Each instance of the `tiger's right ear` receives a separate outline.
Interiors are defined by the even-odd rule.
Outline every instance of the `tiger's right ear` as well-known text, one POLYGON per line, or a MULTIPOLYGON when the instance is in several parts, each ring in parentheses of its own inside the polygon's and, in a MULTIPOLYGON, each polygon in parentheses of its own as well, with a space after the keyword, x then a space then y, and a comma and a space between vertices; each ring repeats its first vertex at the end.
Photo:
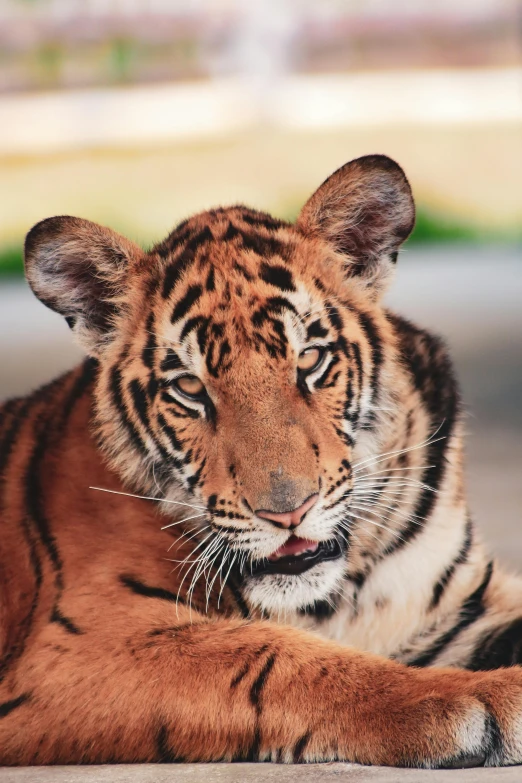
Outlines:
POLYGON ((406 240, 413 228, 415 220, 415 209, 411 188, 403 171, 397 163, 384 155, 367 155, 347 163, 331 175, 310 198, 303 208, 297 220, 297 227, 306 234, 320 237, 328 242, 344 261, 344 271, 347 277, 358 280, 375 299, 381 296, 391 277, 400 245, 406 240))
POLYGON ((138 246, 111 230, 86 220, 67 216, 59 216, 41 221, 30 230, 25 240, 25 263, 26 275, 33 292, 48 307, 64 316, 80 342, 89 355, 97 356, 110 335, 116 317, 121 308, 130 266, 143 257, 144 253, 138 246))

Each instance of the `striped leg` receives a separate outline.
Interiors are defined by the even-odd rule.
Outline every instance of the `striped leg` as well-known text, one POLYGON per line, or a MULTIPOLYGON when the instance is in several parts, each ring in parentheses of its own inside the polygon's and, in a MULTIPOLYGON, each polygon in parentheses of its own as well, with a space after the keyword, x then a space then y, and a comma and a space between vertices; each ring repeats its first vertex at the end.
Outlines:
POLYGON ((18 764, 244 760, 323 761, 339 759, 374 764, 430 767, 522 763, 522 668, 483 673, 454 670, 415 669, 328 643, 300 631, 263 622, 213 621, 182 609, 178 625, 145 625, 125 616, 113 624, 112 634, 68 634, 63 644, 55 644, 56 625, 49 624, 13 672, 0 709, 0 764, 18 764))

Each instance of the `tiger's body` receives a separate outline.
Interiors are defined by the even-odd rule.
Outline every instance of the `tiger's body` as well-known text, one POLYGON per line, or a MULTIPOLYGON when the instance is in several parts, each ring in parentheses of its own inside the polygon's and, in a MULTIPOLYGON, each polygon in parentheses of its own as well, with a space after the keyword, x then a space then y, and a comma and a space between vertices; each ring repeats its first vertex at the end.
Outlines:
POLYGON ((244 207, 214 210, 189 219, 148 254, 107 229, 73 218, 53 218, 35 226, 26 242, 27 276, 37 296, 65 317, 90 356, 82 366, 26 398, 5 403, 0 419, 0 764, 242 760, 307 761, 348 760, 374 764, 441 766, 522 763, 522 669, 512 665, 522 662, 522 580, 504 574, 486 554, 468 515, 463 476, 463 437, 457 389, 446 350, 438 339, 384 309, 379 300, 401 244, 413 226, 413 203, 405 176, 390 159, 373 155, 341 168, 310 198, 295 227, 244 207))

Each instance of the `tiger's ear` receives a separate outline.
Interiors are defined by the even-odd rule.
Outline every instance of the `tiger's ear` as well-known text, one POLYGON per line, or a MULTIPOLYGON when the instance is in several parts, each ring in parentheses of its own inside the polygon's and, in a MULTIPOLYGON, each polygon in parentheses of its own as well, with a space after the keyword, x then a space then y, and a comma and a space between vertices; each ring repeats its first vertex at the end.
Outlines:
POLYGON ((346 257, 346 274, 351 277, 357 277, 378 296, 385 287, 397 258, 399 248, 411 232, 415 221, 415 209, 411 189, 403 170, 391 159, 382 155, 372 155, 359 158, 346 164, 331 175, 312 196, 302 209, 297 221, 297 227, 305 233, 321 237, 329 242, 337 252, 346 257))
POLYGON ((128 240, 109 229, 86 220, 67 216, 59 216, 41 221, 30 230, 25 240, 25 266, 27 279, 37 297, 48 307, 64 316, 80 342, 89 355, 97 356, 109 337, 116 315, 120 312, 130 264, 144 255, 141 249, 128 240))

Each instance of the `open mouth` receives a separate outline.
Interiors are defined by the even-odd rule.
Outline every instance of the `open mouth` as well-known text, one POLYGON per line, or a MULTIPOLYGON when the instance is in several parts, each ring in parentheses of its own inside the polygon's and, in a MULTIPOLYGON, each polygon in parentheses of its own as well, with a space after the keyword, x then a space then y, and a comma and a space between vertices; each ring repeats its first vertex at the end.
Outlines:
POLYGON ((273 574, 299 575, 321 562, 336 559, 342 555, 341 544, 335 539, 319 542, 300 538, 292 535, 285 544, 270 556, 252 563, 251 572, 253 576, 273 574))

